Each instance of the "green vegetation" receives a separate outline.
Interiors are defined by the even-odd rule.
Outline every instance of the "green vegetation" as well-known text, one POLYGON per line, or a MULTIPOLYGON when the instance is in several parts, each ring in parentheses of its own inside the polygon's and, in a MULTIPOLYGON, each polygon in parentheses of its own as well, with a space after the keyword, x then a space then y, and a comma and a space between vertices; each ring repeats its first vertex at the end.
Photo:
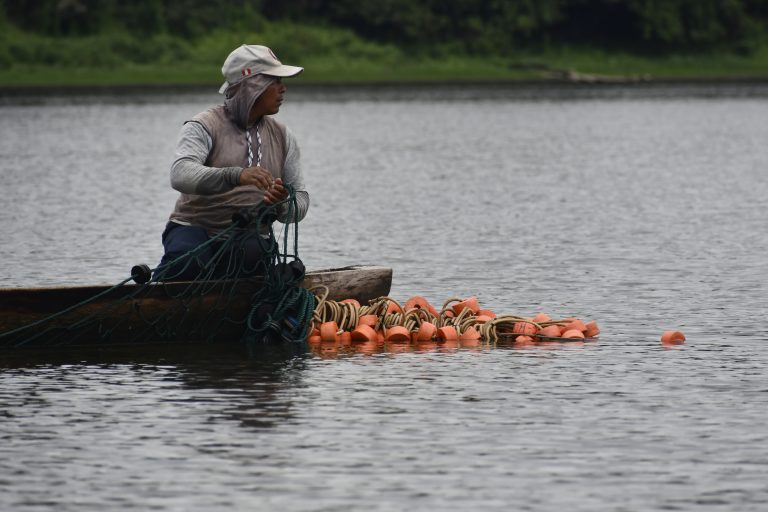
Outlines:
POLYGON ((333 0, 149 0, 139 3, 110 0, 0 0, 0 85, 218 84, 221 80, 219 70, 224 57, 240 43, 259 43, 271 46, 284 62, 302 65, 308 70, 298 80, 303 82, 489 80, 540 79, 555 70, 573 70, 583 74, 667 78, 768 78, 768 0, 537 0, 333 0))

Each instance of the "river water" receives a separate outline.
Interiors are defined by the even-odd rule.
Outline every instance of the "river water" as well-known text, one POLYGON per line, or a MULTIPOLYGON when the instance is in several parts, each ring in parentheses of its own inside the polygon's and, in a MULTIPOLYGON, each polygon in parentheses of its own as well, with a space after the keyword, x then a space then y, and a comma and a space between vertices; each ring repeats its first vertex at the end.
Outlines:
MULTIPOLYGON (((278 117, 298 135, 312 205, 299 233, 301 257, 310 269, 362 263, 394 267, 393 297, 423 295, 438 305, 450 297, 476 295, 482 305, 500 312, 530 315, 540 311, 598 321, 603 331, 598 342, 519 348, 512 346, 424 346, 345 351, 330 346, 307 352, 277 348, 245 360, 240 353, 160 353, 17 358, 3 355, 0 367, 0 509, 5 510, 458 510, 768 510, 768 307, 768 172, 768 85, 652 85, 625 87, 426 86, 289 88, 287 99, 278 117), (670 350, 658 343, 662 331, 682 329, 687 343, 670 350)), ((0 97, 0 288, 120 282, 135 263, 156 264, 161 254, 160 233, 175 198, 166 176, 178 130, 185 119, 219 100, 212 92, 127 92, 117 93, 28 95, 0 97)))

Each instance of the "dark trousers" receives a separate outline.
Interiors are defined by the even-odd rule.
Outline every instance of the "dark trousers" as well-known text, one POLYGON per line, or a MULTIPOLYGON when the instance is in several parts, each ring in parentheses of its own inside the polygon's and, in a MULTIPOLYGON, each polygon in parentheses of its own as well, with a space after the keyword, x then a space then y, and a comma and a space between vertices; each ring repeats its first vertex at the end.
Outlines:
MULTIPOLYGON (((263 274, 265 266, 269 259, 269 252, 272 248, 269 241, 261 238, 257 232, 248 237, 241 237, 223 254, 219 254, 224 244, 232 243, 223 239, 198 250, 193 258, 183 260, 163 270, 156 280, 168 281, 193 280, 199 276, 203 268, 216 258, 217 263, 212 275, 206 277, 212 278, 249 276, 263 274)), ((162 235, 162 240, 165 252, 159 265, 163 266, 208 242, 210 237, 203 227, 182 225, 169 221, 162 235)))

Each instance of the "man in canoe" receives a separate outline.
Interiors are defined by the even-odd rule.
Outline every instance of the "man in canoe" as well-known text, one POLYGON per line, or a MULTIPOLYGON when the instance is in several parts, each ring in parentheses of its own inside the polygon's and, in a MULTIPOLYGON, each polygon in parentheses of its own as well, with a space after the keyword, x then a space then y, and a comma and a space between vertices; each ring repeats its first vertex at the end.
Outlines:
MULTIPOLYGON (((242 45, 229 54, 221 68, 225 81, 218 92, 224 95, 224 103, 198 114, 185 122, 177 144, 171 170, 171 186, 181 193, 162 235, 164 254, 161 266, 206 243, 213 236, 230 226, 233 214, 243 209, 276 204, 288 197, 285 184, 290 184, 296 192, 296 211, 288 220, 289 210, 287 203, 277 206, 277 219, 283 223, 304 218, 309 205, 309 196, 305 189, 300 163, 299 147, 292 132, 271 117, 279 111, 287 88, 282 79, 298 75, 304 69, 300 67, 283 65, 268 47, 257 45, 242 45)), ((214 257, 217 245, 204 246, 191 263, 163 270, 156 278, 162 280, 191 280, 198 276, 202 267, 214 257)), ((246 242, 244 267, 251 268, 264 257, 263 242, 255 238, 246 242)))

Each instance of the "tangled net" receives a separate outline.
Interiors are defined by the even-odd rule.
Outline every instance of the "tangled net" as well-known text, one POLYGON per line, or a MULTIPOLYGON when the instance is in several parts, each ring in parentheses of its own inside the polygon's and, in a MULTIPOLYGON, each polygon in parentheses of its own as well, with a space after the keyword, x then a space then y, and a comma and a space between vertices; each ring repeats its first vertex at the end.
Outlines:
POLYGON ((75 304, 0 335, 0 347, 53 346, 76 344, 123 343, 133 344, 162 341, 209 341, 230 335, 234 339, 249 342, 278 339, 306 342, 315 303, 313 294, 300 286, 305 274, 304 266, 298 256, 298 229, 296 195, 291 185, 285 185, 289 196, 281 203, 243 210, 234 215, 229 227, 200 246, 167 263, 152 269, 145 265, 134 266, 129 277, 111 287, 85 297, 75 304), (276 220, 278 208, 286 208, 289 221, 284 224, 282 252, 276 239, 272 224, 276 220), (177 281, 191 273, 195 276, 191 280, 177 281), (291 248, 289 244, 291 227, 294 233, 291 248))

